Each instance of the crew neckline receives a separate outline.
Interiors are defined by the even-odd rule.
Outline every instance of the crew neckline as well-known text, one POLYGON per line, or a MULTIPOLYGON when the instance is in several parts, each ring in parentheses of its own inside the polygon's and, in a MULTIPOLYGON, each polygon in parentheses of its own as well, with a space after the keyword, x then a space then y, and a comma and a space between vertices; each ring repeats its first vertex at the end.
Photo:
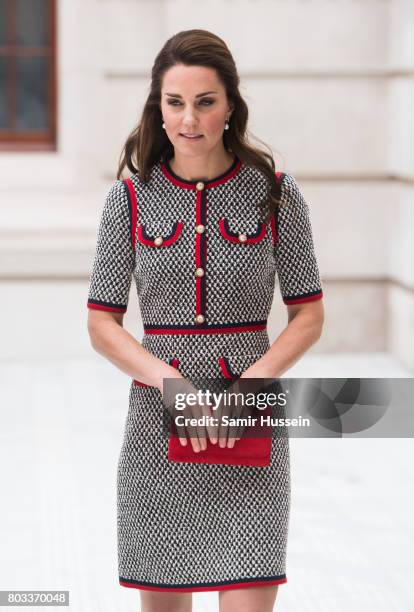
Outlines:
POLYGON ((212 187, 224 183, 234 177, 240 168, 242 164, 239 158, 235 154, 235 158, 232 163, 225 172, 207 181, 202 179, 192 180, 188 180, 181 177, 174 172, 171 167, 168 158, 164 162, 160 162, 160 166, 163 173, 171 182, 178 186, 189 189, 196 189, 196 185, 201 182, 203 183, 205 188, 212 187))

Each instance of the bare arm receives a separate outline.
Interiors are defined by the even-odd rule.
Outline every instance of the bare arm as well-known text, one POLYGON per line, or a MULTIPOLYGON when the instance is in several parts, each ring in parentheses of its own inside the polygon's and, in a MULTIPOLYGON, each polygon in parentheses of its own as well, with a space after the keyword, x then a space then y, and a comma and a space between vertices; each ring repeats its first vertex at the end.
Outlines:
POLYGON ((323 299, 311 302, 287 306, 288 314, 288 324, 264 355, 243 373, 242 378, 279 378, 287 370, 294 365, 305 352, 320 338, 324 320, 324 312, 323 299))
POLYGON ((88 313, 88 331, 92 346, 94 350, 105 357, 127 375, 144 383, 157 388, 162 392, 163 378, 182 378, 181 374, 176 369, 147 351, 128 331, 123 328, 123 313, 110 312, 90 309, 88 313))

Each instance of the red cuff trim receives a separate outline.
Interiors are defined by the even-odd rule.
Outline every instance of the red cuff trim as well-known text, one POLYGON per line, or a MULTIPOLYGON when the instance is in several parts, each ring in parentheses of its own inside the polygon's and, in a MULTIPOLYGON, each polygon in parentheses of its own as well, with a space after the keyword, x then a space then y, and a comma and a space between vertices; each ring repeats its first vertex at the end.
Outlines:
POLYGON ((283 298, 283 302, 288 305, 302 303, 319 300, 323 298, 323 292, 321 291, 315 294, 308 295, 293 297, 287 297, 283 298))
POLYGON ((106 311, 111 312, 118 312, 125 313, 128 307, 124 306, 113 306, 108 304, 102 303, 97 303, 89 301, 87 303, 87 307, 90 309, 94 309, 106 311))

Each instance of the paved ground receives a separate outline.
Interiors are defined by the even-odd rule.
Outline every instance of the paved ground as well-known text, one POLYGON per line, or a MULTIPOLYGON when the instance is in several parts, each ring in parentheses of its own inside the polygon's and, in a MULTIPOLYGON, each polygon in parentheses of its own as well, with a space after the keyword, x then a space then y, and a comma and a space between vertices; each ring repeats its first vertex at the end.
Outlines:
MULTIPOLYGON (((16 362, 0 367, 1 428, 0 437, 2 501, 0 512, 0 589, 70 589, 71 609, 76 612, 139 612, 139 592, 119 587, 117 580, 115 507, 116 468, 128 403, 129 383, 127 377, 101 358, 79 362, 16 362)), ((291 439, 292 505, 288 550, 287 584, 281 585, 275 610, 283 612, 407 612, 414 609, 411 580, 414 575, 412 547, 414 543, 413 510, 412 439, 291 439)), ((386 355, 331 355, 306 357, 286 375, 300 377, 389 377, 412 376, 386 355)), ((217 611, 217 593, 194 594, 194 612, 217 611)))

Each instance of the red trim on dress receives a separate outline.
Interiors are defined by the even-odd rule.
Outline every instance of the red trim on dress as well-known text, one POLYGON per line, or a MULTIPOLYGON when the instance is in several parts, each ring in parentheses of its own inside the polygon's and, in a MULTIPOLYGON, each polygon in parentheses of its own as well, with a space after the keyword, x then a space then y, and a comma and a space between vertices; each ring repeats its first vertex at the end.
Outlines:
MULTIPOLYGON (((202 312, 202 298, 201 294, 202 290, 202 277, 195 276, 196 304, 196 309, 195 315, 202 314, 206 314, 202 312)), ((202 239, 201 234, 197 233, 195 243, 195 262, 196 268, 201 268, 201 243, 202 239)), ((201 191, 197 191, 196 200, 196 225, 201 224, 201 215, 202 193, 201 191)))
POLYGON ((242 325, 235 327, 225 327, 193 328, 185 328, 185 327, 178 329, 162 328, 162 327, 150 329, 144 329, 144 334, 170 334, 174 335, 181 334, 204 334, 227 333, 241 333, 251 331, 258 331, 266 329, 267 323, 265 323, 242 325))
POLYGON ((88 308, 112 312, 118 312, 125 313, 127 309, 123 307, 112 307, 88 302, 87 305, 88 308))
POLYGON ((247 240, 243 242, 240 241, 238 236, 234 236, 228 233, 226 226, 226 219, 222 217, 219 222, 220 231, 223 237, 229 241, 238 244, 253 244, 258 242, 262 240, 266 234, 267 224, 263 222, 261 224, 261 228, 258 235, 253 237, 249 237, 246 233, 247 240))
MULTIPOLYGON (((168 180, 175 185, 183 188, 192 190, 196 190, 196 183, 199 181, 194 181, 194 183, 185 183, 170 174, 164 163, 160 162, 160 166, 161 170, 168 180)), ((214 181, 210 181, 204 182, 205 188, 209 188, 217 186, 224 183, 234 177, 242 166, 240 158, 237 163, 233 169, 227 173, 221 178, 214 181)))
POLYGON ((277 222, 276 213, 274 213, 271 218, 270 224, 272 236, 272 240, 274 246, 277 244, 278 237, 277 230, 277 222))
POLYGON ((223 357, 219 357, 218 360, 220 367, 224 377, 230 379, 234 378, 232 374, 229 372, 227 364, 224 358, 223 357))
POLYGON ((287 299, 283 298, 284 303, 287 304, 295 304, 318 300, 323 298, 323 291, 320 292, 320 293, 310 296, 287 299))
POLYGON ((288 579, 285 577, 268 580, 259 580, 255 581, 241 582, 211 586, 204 585, 202 586, 176 587, 171 587, 155 586, 143 584, 133 584, 125 581, 121 578, 119 578, 119 584, 124 587, 156 591, 181 592, 190 592, 213 591, 227 590, 231 589, 252 587, 257 586, 274 585, 286 583, 288 579))
MULTIPOLYGON (((277 226, 277 212, 275 212, 272 216, 270 223, 272 236, 273 245, 277 244, 278 237, 277 226)), ((284 173, 280 171, 274 173, 277 180, 279 182, 284 173)))
POLYGON ((154 243, 154 238, 150 239, 143 237, 143 225, 141 224, 138 226, 137 231, 138 241, 143 244, 149 246, 157 248, 161 248, 165 246, 169 246, 177 240, 181 234, 183 226, 183 221, 178 221, 174 234, 168 238, 163 240, 162 244, 158 245, 154 243))
POLYGON ((136 228, 138 216, 138 212, 136 194, 134 186, 131 179, 125 179, 124 183, 126 184, 129 192, 131 205, 131 244, 134 251, 136 247, 136 228))

